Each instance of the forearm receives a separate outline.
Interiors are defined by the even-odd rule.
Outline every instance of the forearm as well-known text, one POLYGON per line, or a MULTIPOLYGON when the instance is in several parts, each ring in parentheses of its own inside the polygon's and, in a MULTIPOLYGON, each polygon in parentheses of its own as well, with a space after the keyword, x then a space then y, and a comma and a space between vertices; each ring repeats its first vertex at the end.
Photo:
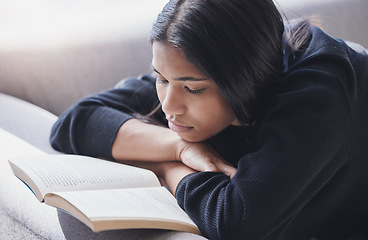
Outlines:
POLYGON ((117 131, 124 121, 130 118, 130 116, 116 110, 107 107, 99 106, 87 106, 80 104, 78 104, 61 116, 55 124, 52 130, 50 138, 51 144, 56 150, 68 153, 87 155, 97 157, 112 158, 111 153, 111 147, 117 131))
POLYGON ((196 171, 179 162, 171 162, 173 163, 168 163, 163 166, 162 173, 163 178, 167 186, 173 195, 175 196, 176 189, 180 181, 186 176, 192 173, 195 173, 196 171))
POLYGON ((123 124, 118 131, 112 147, 112 156, 118 161, 132 160, 147 161, 174 161, 179 159, 178 147, 183 141, 178 135, 169 129, 162 127, 141 122, 140 120, 134 119, 130 119, 123 124))

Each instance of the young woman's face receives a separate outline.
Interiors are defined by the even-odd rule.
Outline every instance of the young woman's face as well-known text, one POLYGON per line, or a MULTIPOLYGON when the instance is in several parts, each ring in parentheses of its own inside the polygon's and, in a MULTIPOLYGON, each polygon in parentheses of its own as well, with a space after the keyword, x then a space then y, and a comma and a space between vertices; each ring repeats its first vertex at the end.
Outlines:
POLYGON ((233 111, 221 93, 214 81, 201 73, 198 69, 186 60, 181 53, 181 52, 167 44, 157 42, 153 42, 153 57, 152 66, 157 75, 156 87, 159 99, 162 104, 162 108, 168 121, 169 128, 175 132, 183 139, 190 142, 201 142, 215 135, 227 127, 232 124, 239 124, 233 111))

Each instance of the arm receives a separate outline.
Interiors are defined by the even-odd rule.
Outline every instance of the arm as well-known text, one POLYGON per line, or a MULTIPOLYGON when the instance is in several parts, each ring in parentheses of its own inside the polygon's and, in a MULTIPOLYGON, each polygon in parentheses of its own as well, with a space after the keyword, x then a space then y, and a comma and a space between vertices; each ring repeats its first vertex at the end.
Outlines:
MULTIPOLYGON (((180 172, 193 173, 195 169, 199 171, 220 171, 231 177, 235 175, 236 169, 229 164, 208 145, 204 143, 192 143, 184 141, 175 133, 169 129, 158 126, 147 124, 135 119, 131 119, 121 126, 114 141, 112 149, 112 154, 115 159, 122 162, 135 160, 140 161, 165 162, 166 161, 180 161, 192 168, 189 168, 182 164, 169 164, 161 165, 166 170, 160 170, 158 175, 171 180, 171 176, 178 176, 170 170, 178 170, 178 166, 182 166, 181 170, 186 169, 190 171, 178 171, 180 172), (166 175, 166 171, 170 173, 170 177, 166 175)), ((172 183, 172 192, 175 192, 176 184, 172 183)), ((184 174, 179 178, 181 179, 188 174, 184 174)))
MULTIPOLYGON (((146 114, 156 107, 158 101, 155 89, 154 78, 149 75, 145 75, 137 79, 134 78, 125 80, 123 88, 112 89, 83 99, 71 107, 64 113, 59 118, 53 127, 50 138, 50 142, 55 149, 62 152, 87 155, 112 159, 112 146, 116 135, 120 127, 128 120, 133 118, 131 114, 136 113, 146 114)), ((159 119, 159 114, 156 119, 159 119)))
POLYGON ((117 134, 112 147, 112 155, 115 159, 120 161, 129 160, 154 161, 170 161, 179 160, 179 156, 177 152, 177 147, 182 141, 179 136, 169 129, 159 126, 144 123, 136 119, 130 119, 120 127, 117 134))
MULTIPOLYGON (((55 124, 52 130, 50 140, 53 147, 57 150, 68 153, 80 154, 106 158, 121 161, 129 160, 152 161, 182 161, 193 168, 202 171, 222 171, 234 176, 235 169, 225 162, 215 151, 205 144, 184 142, 178 135, 167 128, 145 123, 133 118, 131 114, 138 113, 143 115, 152 111, 158 103, 155 87, 155 79, 149 75, 144 75, 138 79, 133 78, 126 80, 124 86, 118 89, 113 89, 85 98, 66 111, 55 124)), ((167 124, 161 111, 154 115, 155 120, 161 120, 161 124, 167 124)))

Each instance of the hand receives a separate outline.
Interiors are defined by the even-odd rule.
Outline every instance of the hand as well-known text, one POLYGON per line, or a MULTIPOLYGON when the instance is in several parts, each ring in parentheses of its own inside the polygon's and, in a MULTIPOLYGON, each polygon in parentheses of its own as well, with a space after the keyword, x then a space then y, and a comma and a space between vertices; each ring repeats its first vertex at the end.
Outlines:
POLYGON ((189 167, 198 171, 209 171, 222 172, 231 178, 236 174, 237 171, 238 170, 225 160, 214 150, 206 143, 192 143, 184 141, 179 145, 177 153, 178 159, 182 162, 189 167))

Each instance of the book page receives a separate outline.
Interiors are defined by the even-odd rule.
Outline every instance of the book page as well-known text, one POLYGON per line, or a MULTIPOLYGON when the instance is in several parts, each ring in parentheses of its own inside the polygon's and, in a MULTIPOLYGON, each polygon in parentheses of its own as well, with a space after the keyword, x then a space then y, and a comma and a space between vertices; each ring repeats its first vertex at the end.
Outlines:
MULTIPOLYGON (((134 188, 116 189, 96 191, 64 192, 53 193, 49 196, 56 195, 61 197, 75 207, 68 208, 67 205, 56 198, 48 202, 49 194, 45 196, 45 202, 50 205, 60 208, 73 213, 71 209, 76 208, 92 221, 99 221, 126 220, 135 221, 138 225, 134 228, 150 227, 143 221, 162 222, 168 224, 174 222, 189 226, 193 229, 197 229, 197 227, 185 212, 178 205, 174 196, 164 187, 156 187, 152 188, 134 188)), ((130 229, 134 226, 129 225, 130 229)), ((111 222, 111 228, 114 228, 111 222)))
MULTIPOLYGON (((42 155, 38 156, 24 156, 8 160, 21 170, 36 184, 43 197, 47 192, 64 191, 71 191, 101 189, 128 188, 157 186, 161 186, 157 178, 154 173, 148 170, 100 159, 77 155, 42 155)), ((22 180, 27 183, 25 179, 22 180)))

